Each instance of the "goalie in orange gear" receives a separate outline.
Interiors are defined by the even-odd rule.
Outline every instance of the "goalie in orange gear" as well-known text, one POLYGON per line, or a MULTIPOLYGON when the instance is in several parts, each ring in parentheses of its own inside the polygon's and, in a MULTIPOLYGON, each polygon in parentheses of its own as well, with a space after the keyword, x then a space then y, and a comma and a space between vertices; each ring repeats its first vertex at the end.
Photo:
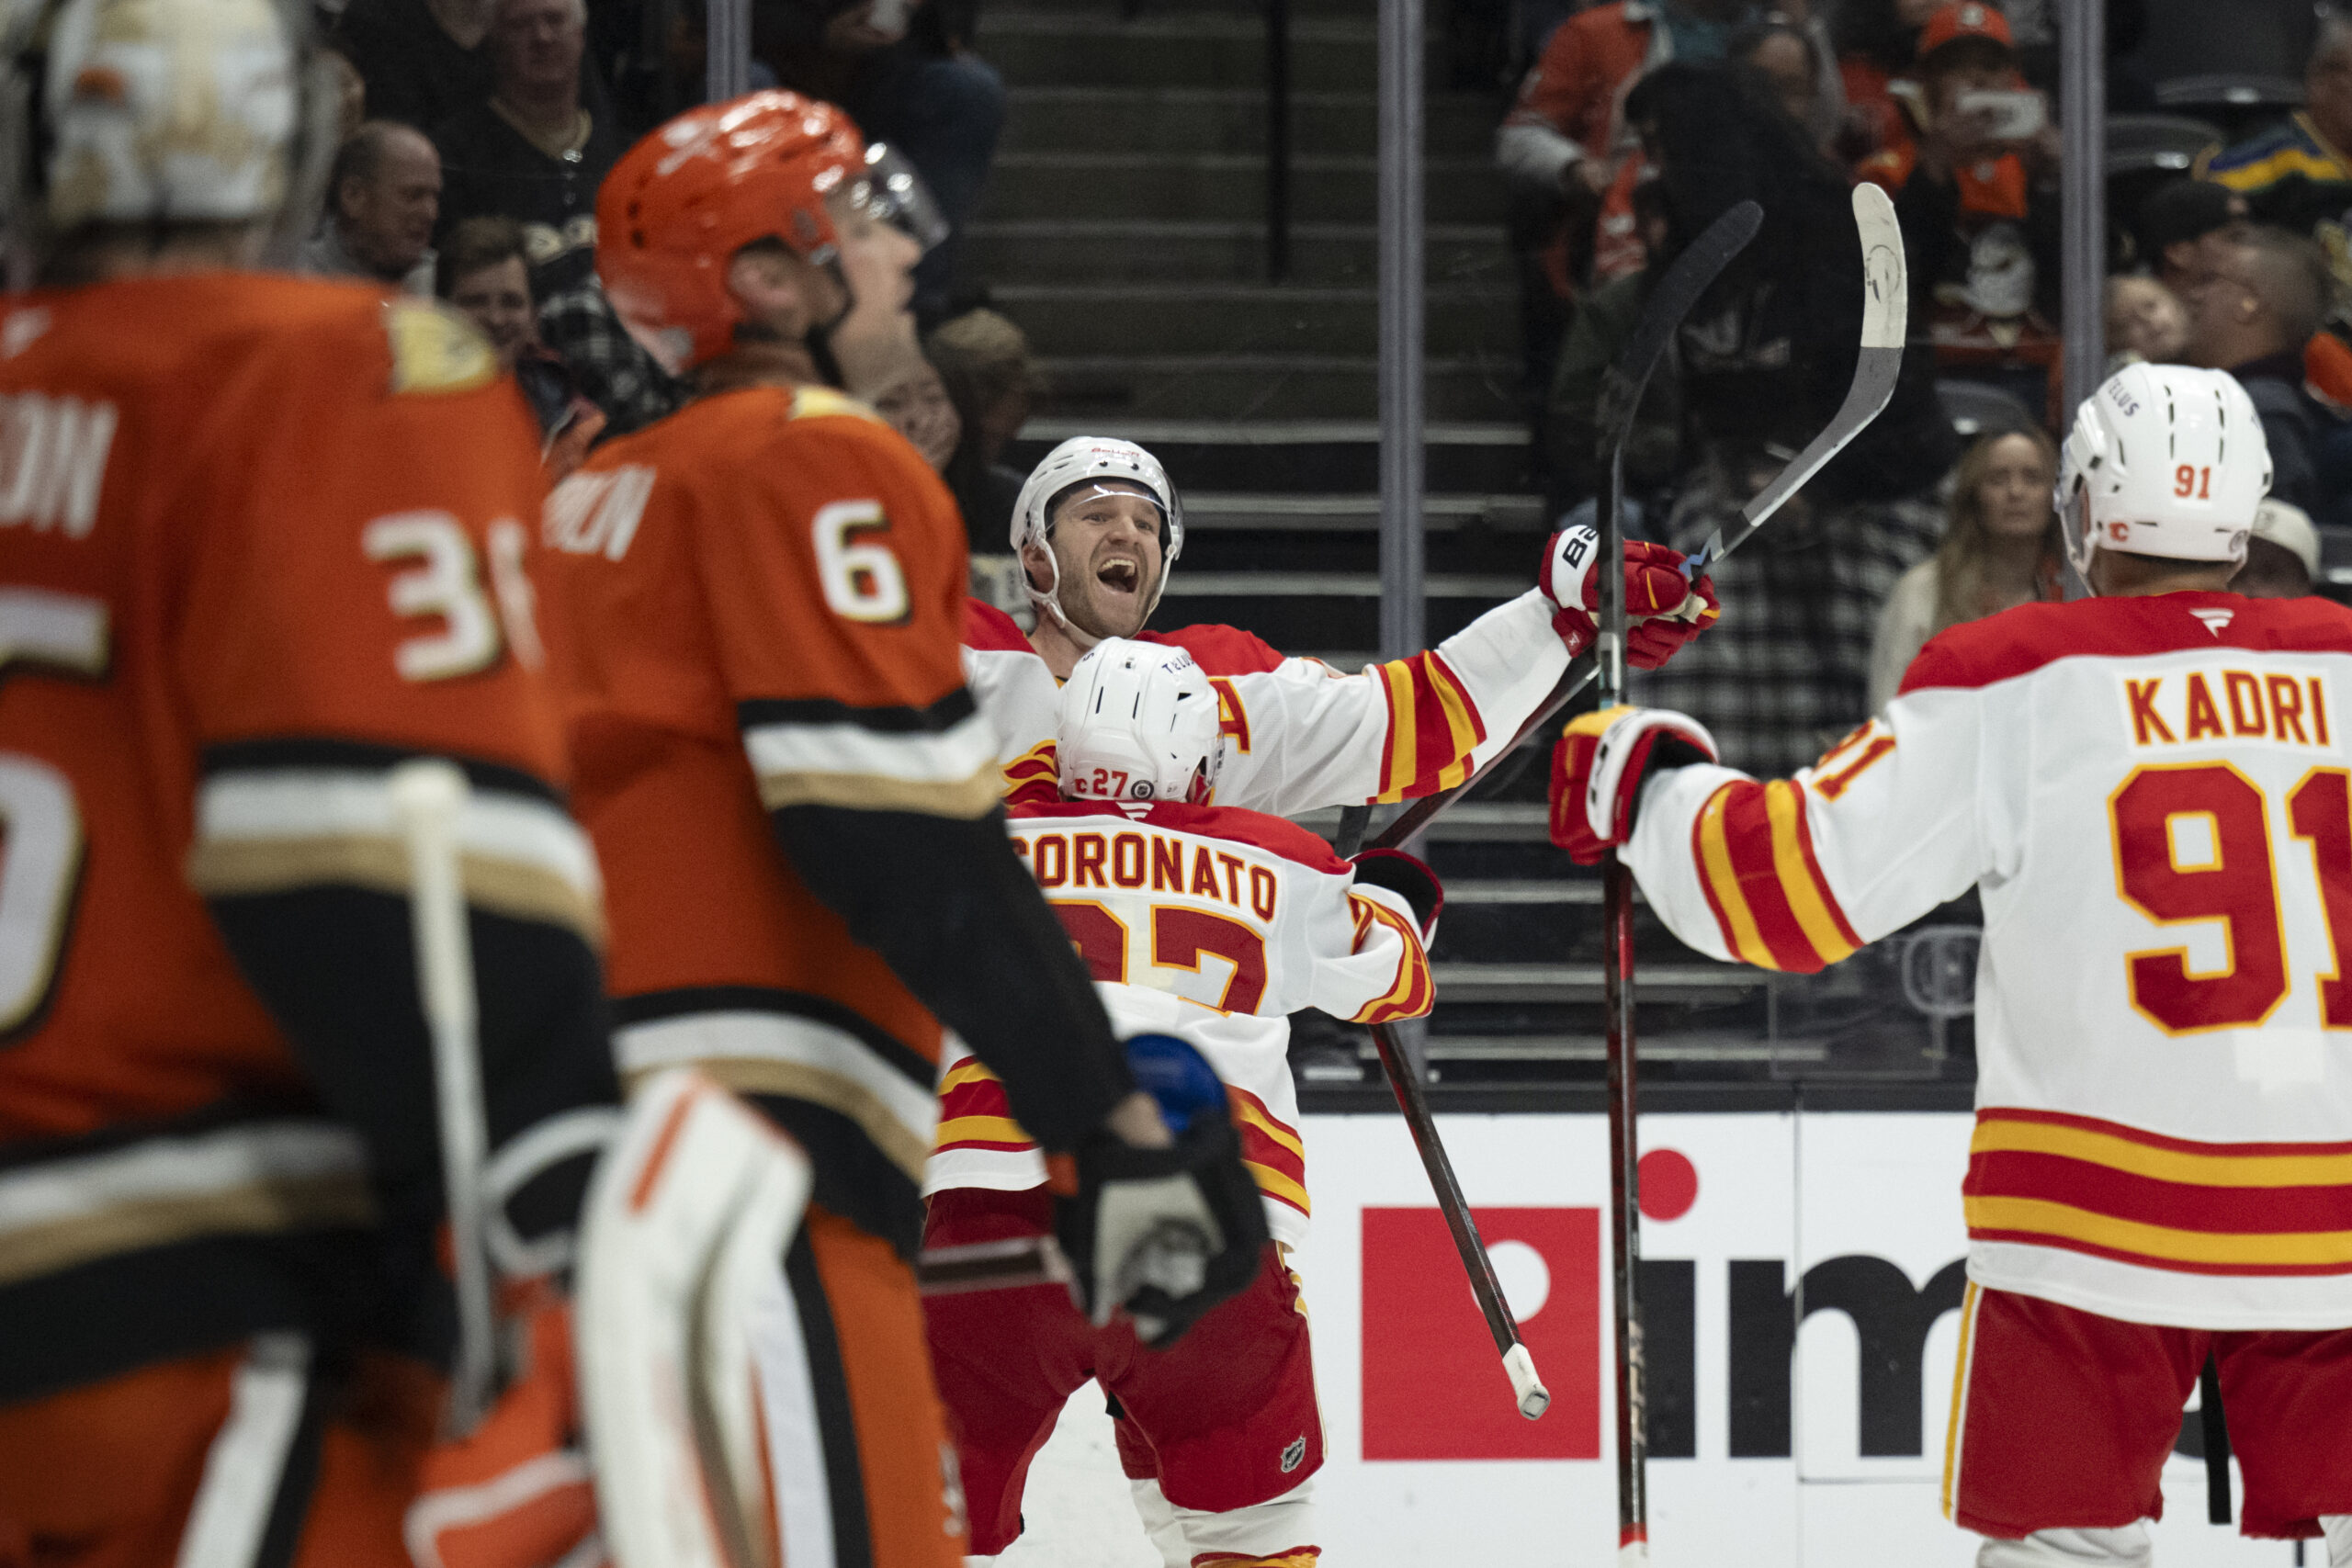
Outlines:
MULTIPOLYGON (((614 1094, 594 945, 602 924, 592 852, 560 805, 565 762, 530 593, 540 486, 534 421, 486 344, 458 318, 357 285, 260 272, 265 247, 306 229, 335 96, 303 48, 304 8, 261 0, 29 0, 0 9, 10 147, 41 152, 39 168, 9 171, 7 236, 45 284, 1 304, 0 775, 8 911, 0 940, 0 1559, 124 1568, 177 1561, 384 1568, 408 1563, 402 1522, 436 1428, 453 1314, 435 1249, 445 1213, 432 1055, 411 942, 412 883, 390 779, 404 761, 446 758, 472 781, 458 816, 493 1176, 551 1133, 601 1124, 614 1094)), ((498 1233, 524 1252, 554 1241, 576 1212, 586 1160, 576 1156, 524 1182, 498 1233)))

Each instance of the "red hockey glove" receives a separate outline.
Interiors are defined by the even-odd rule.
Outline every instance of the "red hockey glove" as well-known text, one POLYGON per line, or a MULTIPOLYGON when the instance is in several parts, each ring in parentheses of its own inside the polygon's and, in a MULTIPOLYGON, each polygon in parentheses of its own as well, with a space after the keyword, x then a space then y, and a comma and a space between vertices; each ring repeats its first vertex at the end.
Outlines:
MULTIPOLYGON (((1719 616, 1719 606, 1711 581, 1702 576, 1695 583, 1685 582, 1681 570, 1685 558, 1677 550, 1643 541, 1627 541, 1624 566, 1628 624, 1627 656, 1634 668, 1657 669, 1719 616)), ((1556 607, 1553 626, 1572 657, 1589 646, 1598 633, 1594 613, 1599 608, 1598 535, 1587 525, 1555 533, 1547 543, 1538 584, 1556 607)))
POLYGON ((1630 838, 1639 790, 1652 767, 1677 767, 1717 760, 1712 735, 1696 720, 1672 711, 1623 705, 1580 716, 1569 723, 1555 750, 1550 794, 1551 840, 1581 864, 1597 864, 1607 849, 1630 838))
POLYGON ((548 1299, 528 1314, 526 1371, 501 1396, 478 1428, 465 1438, 439 1443, 424 1456, 417 1495, 408 1508, 403 1531, 410 1555, 419 1568, 547 1568, 574 1561, 605 1562, 604 1556, 572 1558, 597 1530, 597 1514, 589 1465, 582 1450, 569 1307, 548 1299))

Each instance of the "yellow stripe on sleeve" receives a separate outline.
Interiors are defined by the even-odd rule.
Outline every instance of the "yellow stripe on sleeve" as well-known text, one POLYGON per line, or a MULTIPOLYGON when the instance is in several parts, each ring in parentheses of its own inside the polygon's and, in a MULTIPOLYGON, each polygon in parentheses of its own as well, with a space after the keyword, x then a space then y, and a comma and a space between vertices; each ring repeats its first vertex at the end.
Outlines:
POLYGON ((1283 1126, 1250 1101, 1238 1099, 1232 1101, 1233 1112, 1238 1119, 1257 1127, 1273 1142, 1304 1159, 1303 1144, 1297 1134, 1283 1126))
POLYGON ((1417 700, 1409 670, 1401 662, 1388 662, 1377 667, 1381 679, 1385 682, 1390 701, 1389 729, 1389 764, 1379 798, 1387 802, 1402 799, 1402 793, 1419 773, 1418 754, 1417 700))
POLYGON ((997 1077, 976 1057, 967 1056, 958 1061, 944 1076, 940 1082, 939 1090, 942 1094, 956 1089, 977 1083, 998 1082, 997 1077))
POLYGON ((1804 809, 1801 786, 1782 780, 1766 785, 1766 803, 1777 876, 1799 927, 1825 964, 1839 962, 1856 950, 1845 940, 1828 908, 1814 866, 1809 863, 1799 833, 1798 816, 1804 809))
POLYGON ((1729 927, 1735 954, 1743 961, 1766 968, 1779 968, 1763 941, 1747 902, 1730 857, 1724 818, 1733 785, 1718 790, 1702 807, 1699 821, 1702 871, 1729 927))
POLYGON ((966 1116, 941 1121, 934 1141, 934 1149, 944 1149, 965 1142, 978 1142, 1030 1145, 1034 1141, 1013 1119, 997 1116, 966 1116))
POLYGON ((1437 658, 1424 655, 1423 661, 1447 722, 1455 761, 1439 773, 1439 788, 1453 788, 1468 777, 1472 754, 1479 741, 1480 732, 1473 703, 1446 667, 1437 658))
POLYGON ((1304 1213, 1311 1212, 1308 1194, 1303 1186, 1286 1175, 1262 1164, 1245 1160, 1244 1164, 1261 1191, 1295 1208, 1304 1213))

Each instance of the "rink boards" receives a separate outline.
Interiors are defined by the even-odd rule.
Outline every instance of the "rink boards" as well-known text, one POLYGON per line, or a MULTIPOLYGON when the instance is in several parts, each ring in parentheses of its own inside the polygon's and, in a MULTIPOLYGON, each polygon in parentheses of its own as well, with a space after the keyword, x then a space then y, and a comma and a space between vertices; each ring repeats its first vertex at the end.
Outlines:
MULTIPOLYGON (((1653 1560, 1662 1565, 1965 1564, 1974 1542, 1940 1517, 1939 1491, 1952 1385, 1964 1235, 1959 1194, 1972 1119, 1951 1112, 1782 1111, 1645 1115, 1654 1207, 1679 1214, 1645 1223, 1653 1406, 1653 1560)), ((1305 1119, 1314 1234, 1297 1258, 1312 1317, 1329 1459, 1318 1483, 1328 1562, 1351 1568, 1481 1561, 1562 1564, 1608 1562, 1615 1534, 1605 1120, 1592 1115, 1442 1116, 1440 1124, 1555 1404, 1538 1423, 1519 1416, 1401 1120, 1369 1114, 1305 1119)), ((2289 1564, 2296 1558, 2285 1542, 2246 1542, 2207 1522, 2203 1461, 2177 1453, 2167 1468, 2159 1564, 2289 1564)))

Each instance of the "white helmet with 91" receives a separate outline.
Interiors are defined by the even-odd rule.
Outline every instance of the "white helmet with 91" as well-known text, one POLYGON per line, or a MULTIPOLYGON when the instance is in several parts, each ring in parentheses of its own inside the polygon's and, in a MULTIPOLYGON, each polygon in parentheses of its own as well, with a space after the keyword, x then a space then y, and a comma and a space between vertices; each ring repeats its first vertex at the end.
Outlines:
POLYGON ((2243 561, 2256 511, 2272 481, 2271 463, 2259 417, 2245 389, 2225 371, 2135 363, 2113 374, 2081 405, 2064 446, 2053 499, 2069 558, 2086 576, 2098 549, 2184 560, 2234 563, 2243 561))
POLYGON ((1213 792, 1219 763, 1220 718, 1216 694, 1192 656, 1180 647, 1106 637, 1080 657, 1060 694, 1057 750, 1061 793, 1068 798, 1134 802, 1206 803, 1213 792))

